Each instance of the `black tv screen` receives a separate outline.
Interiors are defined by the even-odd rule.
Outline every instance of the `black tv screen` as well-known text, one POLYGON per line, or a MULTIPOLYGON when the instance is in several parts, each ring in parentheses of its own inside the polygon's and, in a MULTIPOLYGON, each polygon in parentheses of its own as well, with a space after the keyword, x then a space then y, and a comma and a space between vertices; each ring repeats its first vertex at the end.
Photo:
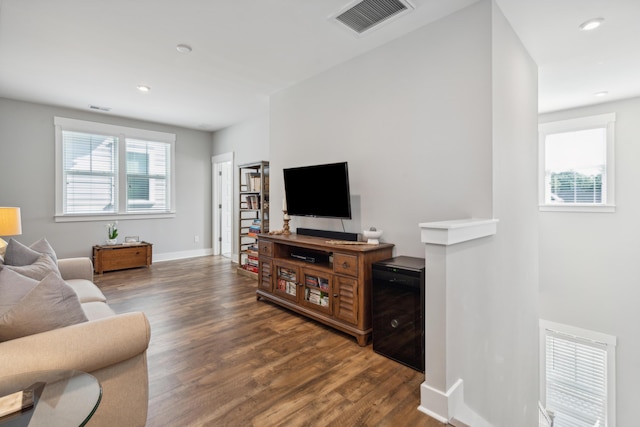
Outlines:
POLYGON ((347 162, 283 169, 285 193, 288 215, 303 216, 351 219, 351 211, 348 169, 347 162))

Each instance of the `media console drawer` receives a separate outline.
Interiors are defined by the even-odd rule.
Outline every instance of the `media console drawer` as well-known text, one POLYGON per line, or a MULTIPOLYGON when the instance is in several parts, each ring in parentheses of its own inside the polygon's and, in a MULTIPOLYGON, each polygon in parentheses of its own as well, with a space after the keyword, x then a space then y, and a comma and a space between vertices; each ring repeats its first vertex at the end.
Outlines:
POLYGON ((106 271, 112 271, 145 266, 148 267, 152 264, 152 244, 146 242, 142 242, 138 244, 99 245, 93 246, 93 260, 95 273, 100 274, 106 271))

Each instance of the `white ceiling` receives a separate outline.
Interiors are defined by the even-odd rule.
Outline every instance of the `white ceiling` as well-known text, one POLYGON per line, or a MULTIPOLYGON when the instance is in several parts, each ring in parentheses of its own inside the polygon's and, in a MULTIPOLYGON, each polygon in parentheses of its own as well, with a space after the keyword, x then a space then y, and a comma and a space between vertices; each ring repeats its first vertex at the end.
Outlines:
MULTIPOLYGON (((216 130, 262 113, 268 109, 269 95, 474 3, 477 0, 413 0, 414 11, 362 37, 356 37, 327 18, 349 4, 349 0, 0 0, 0 97, 43 103, 88 110, 90 105, 111 108, 109 114, 205 130, 216 130), (176 44, 192 45, 193 51, 188 54, 177 53, 176 44), (151 86, 150 93, 140 93, 135 87, 140 84, 151 86)), ((539 111, 545 112, 640 95, 640 26, 635 20, 640 17, 640 0, 496 0, 539 67, 540 89, 539 111), (605 17, 604 26, 591 33, 578 31, 578 24, 595 17, 605 17), (592 94, 608 90, 609 96, 598 98, 592 94)))

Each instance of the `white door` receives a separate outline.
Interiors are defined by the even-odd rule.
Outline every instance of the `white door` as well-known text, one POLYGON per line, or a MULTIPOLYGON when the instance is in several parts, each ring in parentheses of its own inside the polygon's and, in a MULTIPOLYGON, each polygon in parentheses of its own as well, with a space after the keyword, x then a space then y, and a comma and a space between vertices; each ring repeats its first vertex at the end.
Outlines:
POLYGON ((213 232, 213 251, 214 255, 222 255, 226 257, 232 257, 233 203, 233 152, 212 157, 213 189, 213 222, 212 226, 213 232))

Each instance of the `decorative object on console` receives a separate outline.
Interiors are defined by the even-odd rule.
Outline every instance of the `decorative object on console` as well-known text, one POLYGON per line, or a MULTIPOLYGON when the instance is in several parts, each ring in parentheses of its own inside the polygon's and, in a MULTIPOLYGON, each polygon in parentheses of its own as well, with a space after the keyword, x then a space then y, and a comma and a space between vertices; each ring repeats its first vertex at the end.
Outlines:
POLYGON ((282 234, 286 235, 290 235, 291 234, 289 224, 290 218, 286 209, 284 210, 283 211, 283 230, 282 234))
POLYGON ((106 224, 108 236, 106 242, 109 245, 115 245, 117 242, 118 231, 117 228, 118 221, 113 222, 115 223, 110 223, 106 224))
MULTIPOLYGON (((18 207, 0 207, 0 236, 9 236, 20 235, 22 234, 20 208, 18 207)), ((7 242, 0 238, 0 256, 4 255, 7 246, 7 242)))
POLYGON ((379 239, 381 236, 383 232, 382 230, 378 230, 374 227, 371 227, 367 230, 363 230, 363 235, 368 239, 367 242, 369 244, 379 244, 379 239))

